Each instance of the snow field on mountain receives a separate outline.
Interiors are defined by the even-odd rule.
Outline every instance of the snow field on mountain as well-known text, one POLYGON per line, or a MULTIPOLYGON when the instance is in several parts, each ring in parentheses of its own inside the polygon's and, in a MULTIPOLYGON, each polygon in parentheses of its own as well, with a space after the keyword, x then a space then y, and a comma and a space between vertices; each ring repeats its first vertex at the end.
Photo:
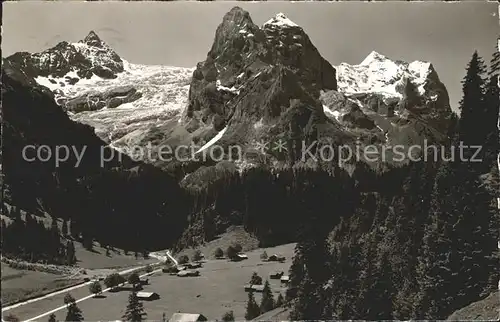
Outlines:
POLYGON ((425 91, 424 87, 428 77, 431 72, 431 67, 430 63, 421 61, 415 61, 411 63, 397 62, 391 60, 373 50, 359 65, 352 65, 345 63, 336 66, 339 91, 349 94, 364 93, 378 93, 387 98, 402 98, 402 94, 397 90, 397 86, 401 84, 402 80, 406 78, 410 80, 417 88, 420 95, 424 95, 425 91))

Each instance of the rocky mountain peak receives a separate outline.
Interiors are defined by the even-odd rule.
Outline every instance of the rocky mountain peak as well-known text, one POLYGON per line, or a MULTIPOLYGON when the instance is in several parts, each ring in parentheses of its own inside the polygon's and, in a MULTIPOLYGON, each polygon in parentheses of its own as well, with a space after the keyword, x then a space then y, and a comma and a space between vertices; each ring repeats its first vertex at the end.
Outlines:
POLYGON ((320 101, 313 103, 319 96, 320 90, 336 89, 335 69, 322 57, 305 32, 280 12, 260 28, 253 23, 249 13, 236 6, 225 15, 217 29, 213 45, 205 61, 198 63, 191 83, 187 113, 188 119, 194 118, 206 124, 212 124, 219 130, 230 121, 234 123, 251 123, 260 119, 269 120, 278 118, 290 107, 290 99, 298 99, 313 105, 310 109, 322 112, 320 101), (256 103, 257 96, 260 103, 256 103))
POLYGON ((81 39, 80 43, 88 44, 86 45, 97 47, 102 47, 103 45, 103 43, 99 36, 92 30, 91 30, 87 36, 82 40, 81 39))
POLYGON ((239 25, 246 22, 251 23, 253 23, 249 13, 240 7, 236 6, 224 15, 223 19, 223 23, 233 22, 239 25))
POLYGON ((227 48, 229 46, 237 47, 240 42, 244 32, 247 33, 258 32, 259 28, 253 22, 248 12, 238 7, 233 7, 229 12, 225 14, 220 25, 218 27, 216 31, 215 37, 209 56, 215 58, 221 55, 227 48))
POLYGON ((86 37, 78 42, 72 43, 65 41, 58 43, 53 47, 37 53, 16 53, 4 59, 4 63, 10 68, 23 75, 24 83, 29 83, 34 80, 40 83, 49 82, 53 84, 62 84, 61 86, 77 83, 81 79, 89 79, 95 76, 105 79, 116 78, 117 74, 123 72, 123 61, 120 56, 102 41, 94 31, 90 31, 86 37))
POLYGON ((295 24, 282 13, 278 13, 261 27, 255 26, 247 12, 237 7, 226 14, 216 31, 214 42, 206 60, 198 63, 190 85, 187 109, 183 119, 190 133, 204 133, 203 139, 207 141, 213 138, 214 130, 223 132, 221 140, 225 141, 240 142, 243 138, 249 144, 270 136, 297 137, 306 136, 311 137, 315 136, 317 123, 327 121, 319 98, 321 90, 337 90, 336 70, 323 58, 304 30, 295 24))

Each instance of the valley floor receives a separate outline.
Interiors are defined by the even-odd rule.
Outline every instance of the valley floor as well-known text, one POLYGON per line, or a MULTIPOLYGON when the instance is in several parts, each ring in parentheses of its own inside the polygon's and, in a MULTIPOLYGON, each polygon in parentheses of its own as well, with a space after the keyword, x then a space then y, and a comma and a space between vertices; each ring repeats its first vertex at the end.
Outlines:
POLYGON ((6 263, 1 263, 1 280, 2 286, 1 295, 2 305, 5 306, 19 301, 24 299, 49 293, 54 290, 73 285, 83 281, 83 278, 70 279, 65 276, 42 272, 26 270, 20 270, 11 268, 6 263))
MULTIPOLYGON (((1 293, 2 305, 4 307, 28 298, 37 297, 64 288, 81 283, 85 277, 91 278, 97 275, 104 276, 119 268, 129 268, 157 262, 155 258, 145 259, 140 257, 136 260, 132 252, 125 256, 122 250, 110 251, 109 256, 106 256, 106 251, 98 245, 94 247, 93 251, 89 251, 83 248, 79 243, 75 243, 75 248, 77 259, 77 264, 72 275, 57 274, 28 270, 22 270, 9 267, 6 263, 1 263, 1 274, 2 291, 1 293), (81 273, 85 270, 85 274, 81 273)), ((88 296, 88 287, 83 288, 88 296)))
MULTIPOLYGON (((199 313, 204 315, 210 320, 220 319, 223 313, 233 309, 236 320, 243 320, 248 296, 244 289, 244 285, 248 283, 253 272, 257 272, 264 280, 275 270, 281 270, 287 274, 290 267, 295 244, 288 244, 271 248, 259 249, 247 253, 249 259, 239 262, 232 262, 225 260, 208 260, 200 270, 200 277, 178 277, 159 272, 149 277, 150 284, 144 287, 145 292, 155 292, 160 295, 160 299, 149 302, 144 302, 144 306, 148 320, 161 320, 163 313, 169 318, 174 312, 199 313), (284 263, 274 262, 262 262, 259 255, 265 250, 270 255, 277 252, 287 258, 284 263)), ((128 301, 129 291, 123 290, 118 292, 104 294, 102 298, 92 298, 78 303, 86 320, 92 321, 103 320, 119 320, 123 314, 128 301)), ((63 304, 64 293, 32 304, 10 310, 8 313, 12 313, 22 320, 30 319, 58 307, 63 304)), ((269 280, 275 297, 281 292, 284 296, 285 287, 281 287, 279 280, 269 280)), ((89 289, 84 287, 70 292, 74 298, 79 299, 89 295, 89 289)), ((64 320, 66 313, 66 309, 55 312, 56 320, 64 320)), ((260 293, 255 296, 257 302, 260 303, 260 293)))

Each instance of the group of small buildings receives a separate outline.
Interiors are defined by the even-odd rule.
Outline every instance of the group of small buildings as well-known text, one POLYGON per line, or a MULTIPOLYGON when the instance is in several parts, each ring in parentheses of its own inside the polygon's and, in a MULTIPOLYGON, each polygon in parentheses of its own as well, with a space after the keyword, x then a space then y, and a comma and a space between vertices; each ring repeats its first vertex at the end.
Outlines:
POLYGON ((174 313, 170 319, 167 321, 172 322, 196 322, 207 321, 207 318, 201 314, 183 313, 174 313))
MULTIPOLYGON (((284 271, 275 271, 277 272, 272 272, 270 275, 270 279, 279 279, 282 286, 286 285, 288 284, 290 279, 288 275, 284 275, 284 271)), ((263 285, 248 284, 244 286, 245 291, 248 292, 263 292, 264 286, 264 285, 263 285)))
POLYGON ((191 277, 200 276, 200 272, 197 270, 180 270, 176 275, 180 277, 191 277))
MULTIPOLYGON (((181 265, 163 268, 162 271, 171 275, 175 275, 180 277, 199 276, 200 272, 196 269, 203 267, 202 262, 192 262, 181 265)), ((185 313, 177 312, 172 315, 168 322, 196 322, 207 321, 207 319, 204 315, 197 313, 185 313)), ((279 280, 282 285, 286 285, 289 283, 290 279, 288 275, 284 275, 284 271, 276 271, 269 274, 270 279, 279 280)), ((156 300, 160 298, 159 294, 155 292, 137 292, 137 296, 140 300, 149 301, 156 300)), ((244 286, 245 292, 263 292, 264 288, 264 285, 255 285, 249 284, 244 286)), ((283 262, 285 261, 285 257, 274 254, 262 261, 270 262, 274 261, 283 262)), ((235 261, 241 261, 249 258, 247 254, 239 253, 230 260, 235 261)), ((141 284, 148 284, 147 280, 141 280, 141 284)))
MULTIPOLYGON (((204 315, 197 313, 183 313, 177 312, 172 315, 170 319, 167 320, 170 322, 196 322, 207 321, 207 319, 204 315)), ((200 271, 196 271, 185 269, 188 268, 196 268, 201 267, 201 263, 190 263, 180 267, 171 267, 169 271, 177 271, 177 276, 198 276, 200 271)), ((152 301, 160 299, 160 295, 155 292, 150 292, 140 291, 136 293, 137 298, 142 301, 152 301)), ((149 279, 141 279, 140 284, 149 284, 149 279)))
POLYGON ((248 284, 244 286, 244 290, 247 292, 263 292, 264 286, 265 285, 260 285, 248 284))
MULTIPOLYGON (((206 317, 204 315, 196 313, 183 313, 177 312, 179 313, 174 313, 168 321, 169 322, 199 322, 208 321, 206 317)), ((122 322, 122 320, 117 320, 114 322, 122 322)))
POLYGON ((148 301, 158 300, 160 297, 158 293, 154 292, 145 292, 141 291, 136 293, 138 299, 148 301))
POLYGON ((185 268, 192 269, 200 268, 202 267, 202 263, 200 262, 190 262, 192 263, 188 263, 183 265, 185 268))
POLYGON ((201 268, 202 264, 198 262, 194 263, 188 263, 181 266, 164 267, 161 272, 168 273, 171 275, 176 275, 180 277, 200 276, 200 271, 195 269, 197 268, 201 268))
POLYGON ((240 261, 248 259, 248 256, 247 255, 242 253, 238 253, 237 255, 230 259, 233 261, 240 261))
POLYGON ((288 284, 290 280, 290 278, 288 275, 284 275, 284 272, 282 271, 277 271, 270 274, 270 279, 279 279, 282 284, 288 284))
POLYGON ((279 254, 272 254, 274 255, 270 255, 268 258, 263 260, 264 261, 270 262, 274 261, 283 262, 286 260, 286 257, 278 255, 279 254))

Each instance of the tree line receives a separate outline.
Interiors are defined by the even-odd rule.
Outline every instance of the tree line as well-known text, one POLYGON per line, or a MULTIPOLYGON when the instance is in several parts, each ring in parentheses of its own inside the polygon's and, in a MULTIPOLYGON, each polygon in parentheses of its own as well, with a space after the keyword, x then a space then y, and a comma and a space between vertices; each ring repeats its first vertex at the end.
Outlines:
POLYGON ((4 256, 17 258, 31 262, 42 262, 55 264, 72 265, 76 263, 75 247, 73 241, 62 238, 56 219, 52 219, 50 227, 46 227, 43 221, 30 214, 25 214, 23 219, 19 208, 13 206, 8 213, 11 219, 11 223, 7 224, 5 220, 1 219, 2 243, 2 252, 4 256))

